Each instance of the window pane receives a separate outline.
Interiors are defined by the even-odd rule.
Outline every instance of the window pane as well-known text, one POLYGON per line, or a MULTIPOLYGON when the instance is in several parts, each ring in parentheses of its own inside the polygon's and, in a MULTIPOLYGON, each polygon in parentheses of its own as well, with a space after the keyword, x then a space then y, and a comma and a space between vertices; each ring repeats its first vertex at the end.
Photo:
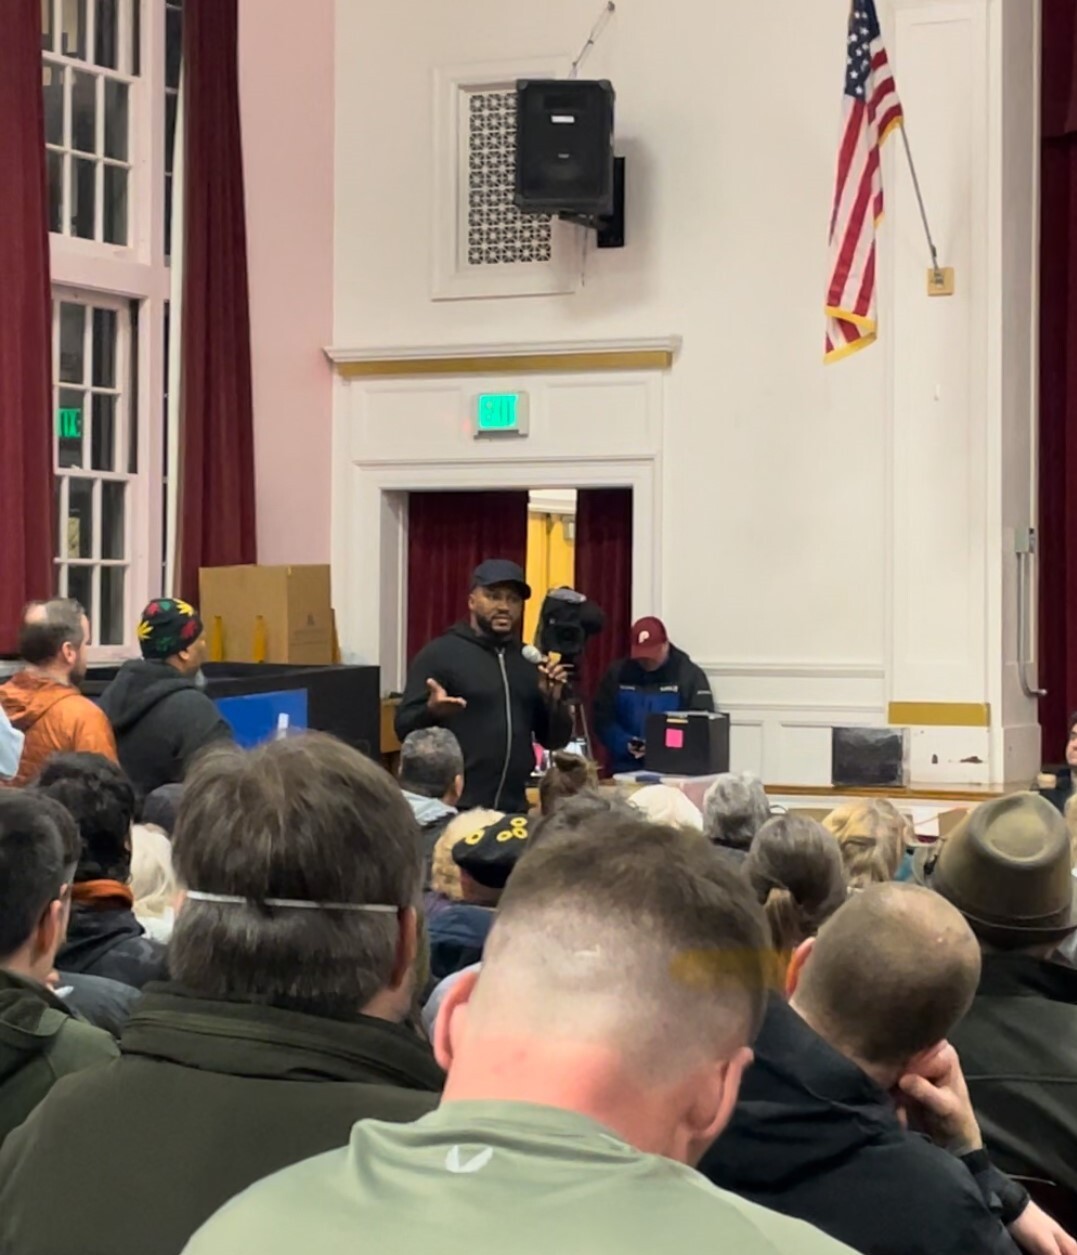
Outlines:
POLYGON ((46 51, 54 50, 53 8, 52 0, 41 0, 42 16, 42 48, 46 51))
POLYGON ((92 354, 92 382, 94 386, 111 388, 116 386, 116 359, 117 315, 115 310, 102 308, 93 308, 92 354))
POLYGON ((98 635, 99 643, 103 645, 120 645, 124 643, 125 631, 125 610, 124 601, 125 567, 102 567, 101 572, 101 608, 98 635))
POLYGON ((47 144, 63 146, 63 72, 61 67, 45 62, 43 66, 43 87, 45 114, 45 138, 47 144))
POLYGON ((131 37, 132 41, 131 54, 131 73, 137 77, 140 73, 141 41, 141 0, 132 0, 131 9, 131 37))
POLYGON ((104 150, 106 156, 126 161, 128 153, 128 84, 109 79, 105 81, 105 127, 104 150))
POLYGON ((62 233, 62 202, 63 154, 56 152, 50 151, 46 154, 48 182, 48 210, 49 232, 62 233))
POLYGON ((81 604, 90 620, 91 624, 91 644, 96 638, 94 634, 96 630, 92 593, 93 567, 77 567, 73 566, 68 568, 68 584, 67 595, 81 604))
POLYGON ((125 484, 121 482, 102 482, 102 516, 101 557, 107 559, 121 559, 125 557, 125 484))
POLYGON ((96 92, 96 79, 95 75, 73 70, 72 75, 71 108, 72 134, 71 145, 74 149, 92 154, 95 150, 96 92))
POLYGON ((171 259, 173 208, 172 200, 174 183, 172 174, 167 174, 165 180, 165 199, 164 250, 166 258, 171 259))
POLYGON ((128 473, 133 475, 138 473, 138 461, 139 411, 138 407, 139 385, 139 318, 140 306, 138 300, 132 300, 129 305, 130 331, 128 343, 128 350, 130 370, 129 381, 127 421, 128 453, 128 473))
POLYGON ((59 378, 61 382, 83 383, 85 379, 84 351, 86 306, 65 302, 60 304, 60 361, 59 378))
POLYGON ((126 168, 107 165, 104 168, 104 242, 123 245, 128 244, 127 231, 127 194, 128 172, 126 168))
POLYGON ((95 174, 96 163, 91 159, 71 158, 71 182, 70 227, 71 233, 79 237, 90 239, 94 238, 95 174))
MULTIPOLYGON (((117 399, 114 395, 92 394, 92 412, 93 418, 91 442, 91 469, 109 471, 115 470, 116 414, 117 399)), ((106 488, 113 486, 105 484, 106 488)))
POLYGON ((85 424, 85 393, 80 390, 68 388, 60 388, 58 393, 59 411, 55 417, 57 434, 58 452, 58 465, 62 468, 80 468, 84 466, 83 447, 83 435, 85 424))
POLYGON ((178 93, 168 90, 165 97, 166 119, 165 142, 165 166, 166 174, 171 175, 174 169, 174 154, 178 99, 178 93))
MULTIPOLYGON (((69 481, 68 518, 66 531, 67 539, 66 558, 90 558, 92 554, 92 512, 93 480, 71 477, 69 481)), ((84 608, 88 604, 80 597, 84 608)))
POLYGON ((95 47, 94 60, 96 64, 114 69, 118 68, 117 60, 118 40, 118 0, 95 0, 95 47))
POLYGON ((61 19, 61 52, 66 55, 80 59, 86 59, 86 17, 85 0, 62 0, 61 19))
POLYGON ((166 11, 166 87, 179 88, 182 47, 182 11, 170 5, 166 11))

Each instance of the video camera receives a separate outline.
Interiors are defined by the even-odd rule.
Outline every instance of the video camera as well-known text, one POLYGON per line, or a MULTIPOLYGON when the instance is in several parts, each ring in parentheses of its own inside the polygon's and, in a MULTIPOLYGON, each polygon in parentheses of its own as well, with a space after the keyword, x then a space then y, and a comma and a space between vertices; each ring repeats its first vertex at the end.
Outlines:
POLYGON ((545 654, 557 653, 567 664, 574 664, 583 652, 587 640, 604 628, 605 618, 603 611, 583 594, 566 586, 548 592, 541 608, 536 636, 536 646, 545 654))

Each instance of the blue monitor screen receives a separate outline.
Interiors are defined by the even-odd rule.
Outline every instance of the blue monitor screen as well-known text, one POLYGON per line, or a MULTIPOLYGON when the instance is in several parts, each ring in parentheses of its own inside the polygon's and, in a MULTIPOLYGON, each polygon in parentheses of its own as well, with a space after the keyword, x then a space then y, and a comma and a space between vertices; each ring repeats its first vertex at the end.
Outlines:
POLYGON ((251 748, 273 738, 280 732, 308 728, 308 690, 294 689, 215 699, 221 714, 233 729, 237 743, 244 748, 251 748))

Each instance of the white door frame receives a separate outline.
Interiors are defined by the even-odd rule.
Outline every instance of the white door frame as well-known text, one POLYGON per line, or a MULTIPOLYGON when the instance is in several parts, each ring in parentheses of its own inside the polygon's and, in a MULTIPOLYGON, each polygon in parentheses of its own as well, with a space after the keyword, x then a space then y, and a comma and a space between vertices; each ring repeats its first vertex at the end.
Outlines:
MULTIPOLYGON (((380 667, 383 693, 402 688, 406 667, 407 493, 411 491, 629 487, 633 492, 632 615, 661 614, 660 458, 654 456, 517 459, 503 461, 357 464, 338 461, 333 530, 333 585, 342 655, 345 662, 377 663, 380 667)), ((460 572, 462 608, 469 573, 460 572)))

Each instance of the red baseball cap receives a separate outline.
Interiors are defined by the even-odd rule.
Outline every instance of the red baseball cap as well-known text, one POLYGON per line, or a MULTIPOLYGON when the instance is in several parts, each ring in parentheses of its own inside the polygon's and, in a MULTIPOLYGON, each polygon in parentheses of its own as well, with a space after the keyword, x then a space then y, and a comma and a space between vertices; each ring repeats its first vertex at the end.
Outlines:
POLYGON ((631 659, 636 660, 644 659, 656 660, 660 657, 664 649, 669 643, 668 633, 662 621, 655 617, 643 617, 631 626, 631 659))

